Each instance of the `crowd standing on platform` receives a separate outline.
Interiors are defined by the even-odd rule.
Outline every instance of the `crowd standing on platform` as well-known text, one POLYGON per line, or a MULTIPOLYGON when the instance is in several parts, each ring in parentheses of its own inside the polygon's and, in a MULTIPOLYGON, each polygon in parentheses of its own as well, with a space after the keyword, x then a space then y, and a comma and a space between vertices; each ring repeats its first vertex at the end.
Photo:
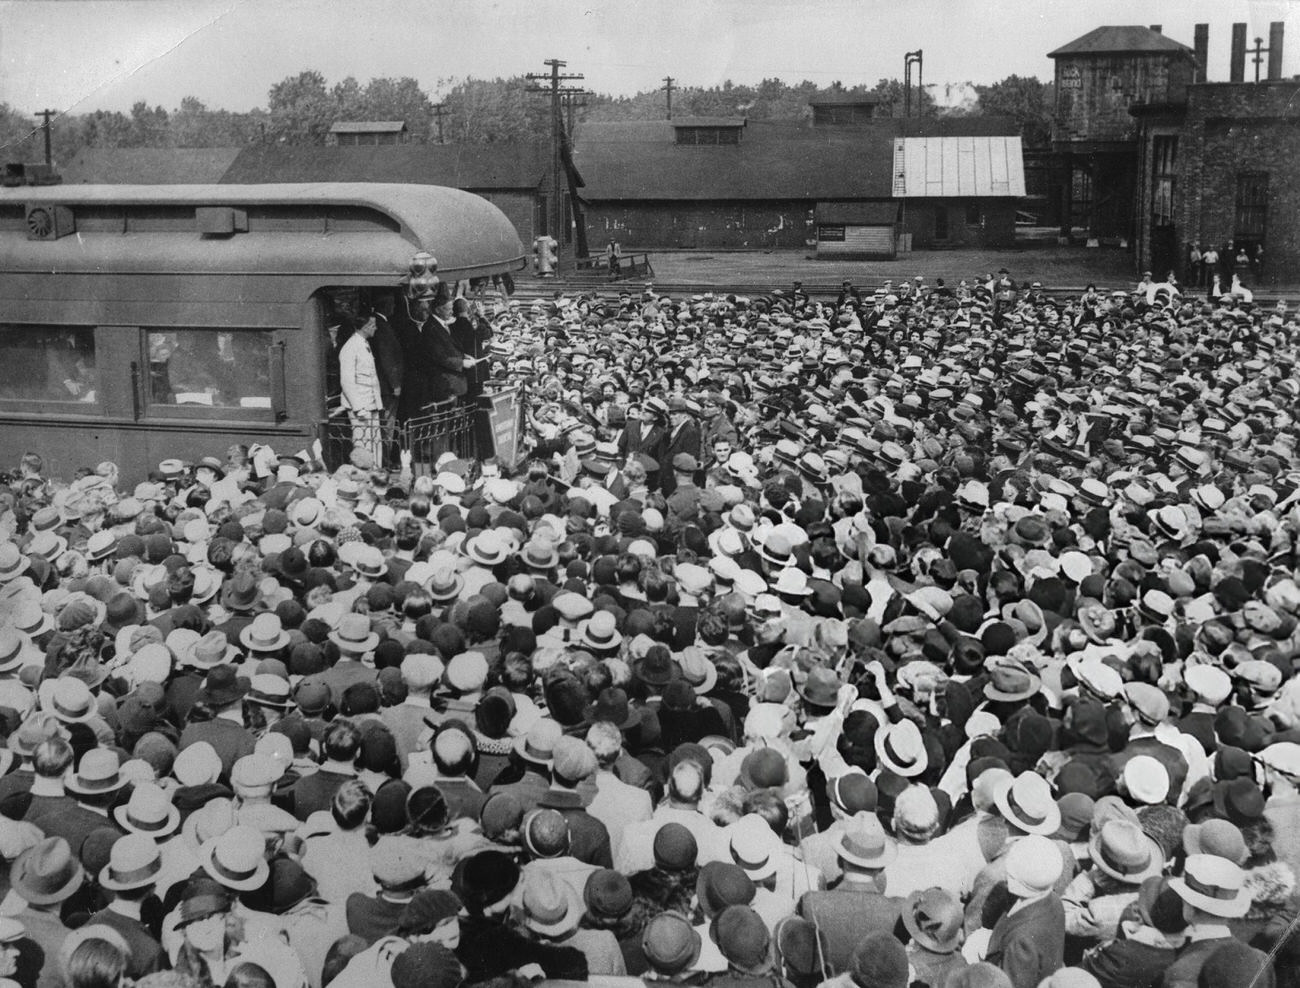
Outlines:
POLYGON ((110 462, 56 480, 28 453, 0 492, 0 979, 28 988, 449 988, 608 978, 729 988, 1262 988, 1300 984, 1300 607, 1297 317, 1283 305, 1181 296, 1170 287, 1056 298, 1005 273, 969 284, 905 282, 818 301, 796 288, 758 297, 577 296, 495 308, 494 373, 528 389, 528 456, 521 466, 444 458, 417 477, 383 469, 363 442, 331 473, 311 453, 242 446, 192 462, 164 460, 145 482, 124 483, 110 462))

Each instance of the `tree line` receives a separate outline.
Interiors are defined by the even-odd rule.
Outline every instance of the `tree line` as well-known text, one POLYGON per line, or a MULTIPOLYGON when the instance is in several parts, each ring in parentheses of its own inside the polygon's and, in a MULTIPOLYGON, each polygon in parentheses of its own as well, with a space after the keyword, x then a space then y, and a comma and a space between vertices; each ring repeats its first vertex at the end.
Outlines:
MULTIPOLYGON (((443 93, 440 110, 414 78, 375 78, 364 84, 350 77, 331 85, 319 71, 306 71, 277 82, 269 89, 266 107, 244 112, 210 108, 191 95, 171 110, 139 101, 128 113, 109 111, 59 115, 52 124, 52 145, 56 163, 88 148, 190 148, 239 146, 261 142, 306 145, 324 145, 331 125, 338 120, 404 120, 414 143, 437 142, 441 115, 441 139, 448 143, 540 142, 550 138, 550 98, 530 91, 527 77, 439 80, 437 90, 443 93)), ((800 120, 810 116, 808 99, 826 90, 814 83, 766 79, 755 85, 726 83, 710 87, 679 87, 672 94, 673 116, 742 116, 756 120, 800 120)), ((929 93, 913 94, 913 113, 928 117, 943 115, 993 115, 1010 117, 1017 123, 1028 146, 1041 146, 1048 140, 1053 88, 1037 79, 1012 75, 994 84, 974 87, 977 97, 972 106, 939 108, 929 93)), ((575 122, 664 119, 667 95, 661 88, 625 97, 591 93, 572 111, 575 122)), ((43 155, 43 139, 34 119, 0 102, 0 142, 8 161, 40 161, 43 155)), ((876 96, 878 116, 903 116, 905 99, 901 81, 883 78, 874 86, 838 87, 844 92, 876 96)))

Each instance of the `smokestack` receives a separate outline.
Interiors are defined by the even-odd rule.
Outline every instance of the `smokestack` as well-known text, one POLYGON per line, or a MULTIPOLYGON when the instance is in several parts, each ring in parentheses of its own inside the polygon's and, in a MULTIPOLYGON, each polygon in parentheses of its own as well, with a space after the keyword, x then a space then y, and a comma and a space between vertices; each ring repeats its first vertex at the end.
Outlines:
POLYGON ((1153 32, 1157 34, 1162 34, 1162 25, 1158 24, 1149 25, 1149 29, 1153 32))
POLYGON ((1208 47, 1209 39, 1209 25, 1204 23, 1194 25, 1194 50, 1195 68, 1194 83, 1206 83, 1207 73, 1208 47))
POLYGON ((1240 83, 1244 82, 1247 24, 1243 23, 1233 23, 1232 28, 1230 59, 1230 82, 1240 83))
POLYGON ((1267 76, 1268 81, 1280 81, 1282 77, 1282 66, 1284 22, 1272 22, 1270 25, 1268 51, 1267 76))

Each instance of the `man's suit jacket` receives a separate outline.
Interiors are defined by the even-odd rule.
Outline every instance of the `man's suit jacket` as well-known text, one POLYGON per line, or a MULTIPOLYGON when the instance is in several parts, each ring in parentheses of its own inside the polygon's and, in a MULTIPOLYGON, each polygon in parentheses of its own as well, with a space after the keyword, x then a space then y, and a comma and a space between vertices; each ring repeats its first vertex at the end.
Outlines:
POLYGON ((218 717, 211 720, 191 723, 182 732, 178 746, 180 751, 199 741, 205 741, 212 745, 221 760, 223 777, 229 779, 234 763, 240 758, 254 753, 255 739, 247 729, 233 721, 218 717))
POLYGON ((103 816, 79 804, 56 813, 49 813, 33 818, 31 822, 43 832, 46 837, 63 837, 68 843, 74 855, 80 856, 83 844, 88 836, 97 830, 106 828, 124 833, 111 816, 103 816))
POLYGON ((797 914, 811 922, 827 937, 826 962, 834 976, 848 971, 853 953, 864 937, 873 932, 892 933, 901 913, 904 900, 873 891, 841 887, 833 890, 807 892, 799 900, 797 914))
MULTIPOLYGON (((491 330, 486 321, 472 319, 468 316, 463 315, 456 318, 450 326, 451 339, 460 352, 468 356, 478 358, 483 356, 484 345, 492 336, 491 330)), ((487 363, 476 365, 465 372, 470 394, 477 394, 481 392, 488 375, 487 363)))
MULTIPOLYGON (((453 342, 448 327, 434 316, 430 316, 422 326, 418 325, 403 311, 394 315, 393 326, 403 351, 404 361, 402 392, 398 405, 398 416, 403 419, 417 416, 426 405, 451 397, 454 385, 449 380, 454 376, 464 385, 462 355, 453 342)), ((465 393, 463 385, 456 393, 465 393)))
POLYGON ((687 453, 699 460, 700 454, 700 435, 698 427, 694 421, 686 421, 679 429, 669 431, 665 434, 660 456, 657 457, 661 465, 661 489, 665 496, 670 495, 675 490, 676 484, 672 463, 673 458, 678 454, 687 453))
POLYGON ((1002 917, 992 931, 986 959, 1006 973, 1014 988, 1037 988, 1040 982, 1064 965, 1065 920, 1062 900, 1053 892, 1016 911, 1002 917))

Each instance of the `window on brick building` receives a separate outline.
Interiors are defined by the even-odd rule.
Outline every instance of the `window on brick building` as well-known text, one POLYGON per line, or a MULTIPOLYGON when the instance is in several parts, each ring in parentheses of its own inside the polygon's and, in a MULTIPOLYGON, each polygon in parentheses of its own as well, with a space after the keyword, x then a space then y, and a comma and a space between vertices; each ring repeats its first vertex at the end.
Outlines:
POLYGON ((1268 172, 1239 172, 1237 178, 1236 213, 1234 239, 1239 243, 1257 244, 1264 239, 1267 214, 1268 186, 1268 172))
POLYGON ((1175 174, 1177 159, 1177 136, 1161 136, 1154 138, 1152 151, 1153 163, 1152 220, 1156 226, 1172 225, 1174 221, 1174 199, 1176 179, 1175 174))

